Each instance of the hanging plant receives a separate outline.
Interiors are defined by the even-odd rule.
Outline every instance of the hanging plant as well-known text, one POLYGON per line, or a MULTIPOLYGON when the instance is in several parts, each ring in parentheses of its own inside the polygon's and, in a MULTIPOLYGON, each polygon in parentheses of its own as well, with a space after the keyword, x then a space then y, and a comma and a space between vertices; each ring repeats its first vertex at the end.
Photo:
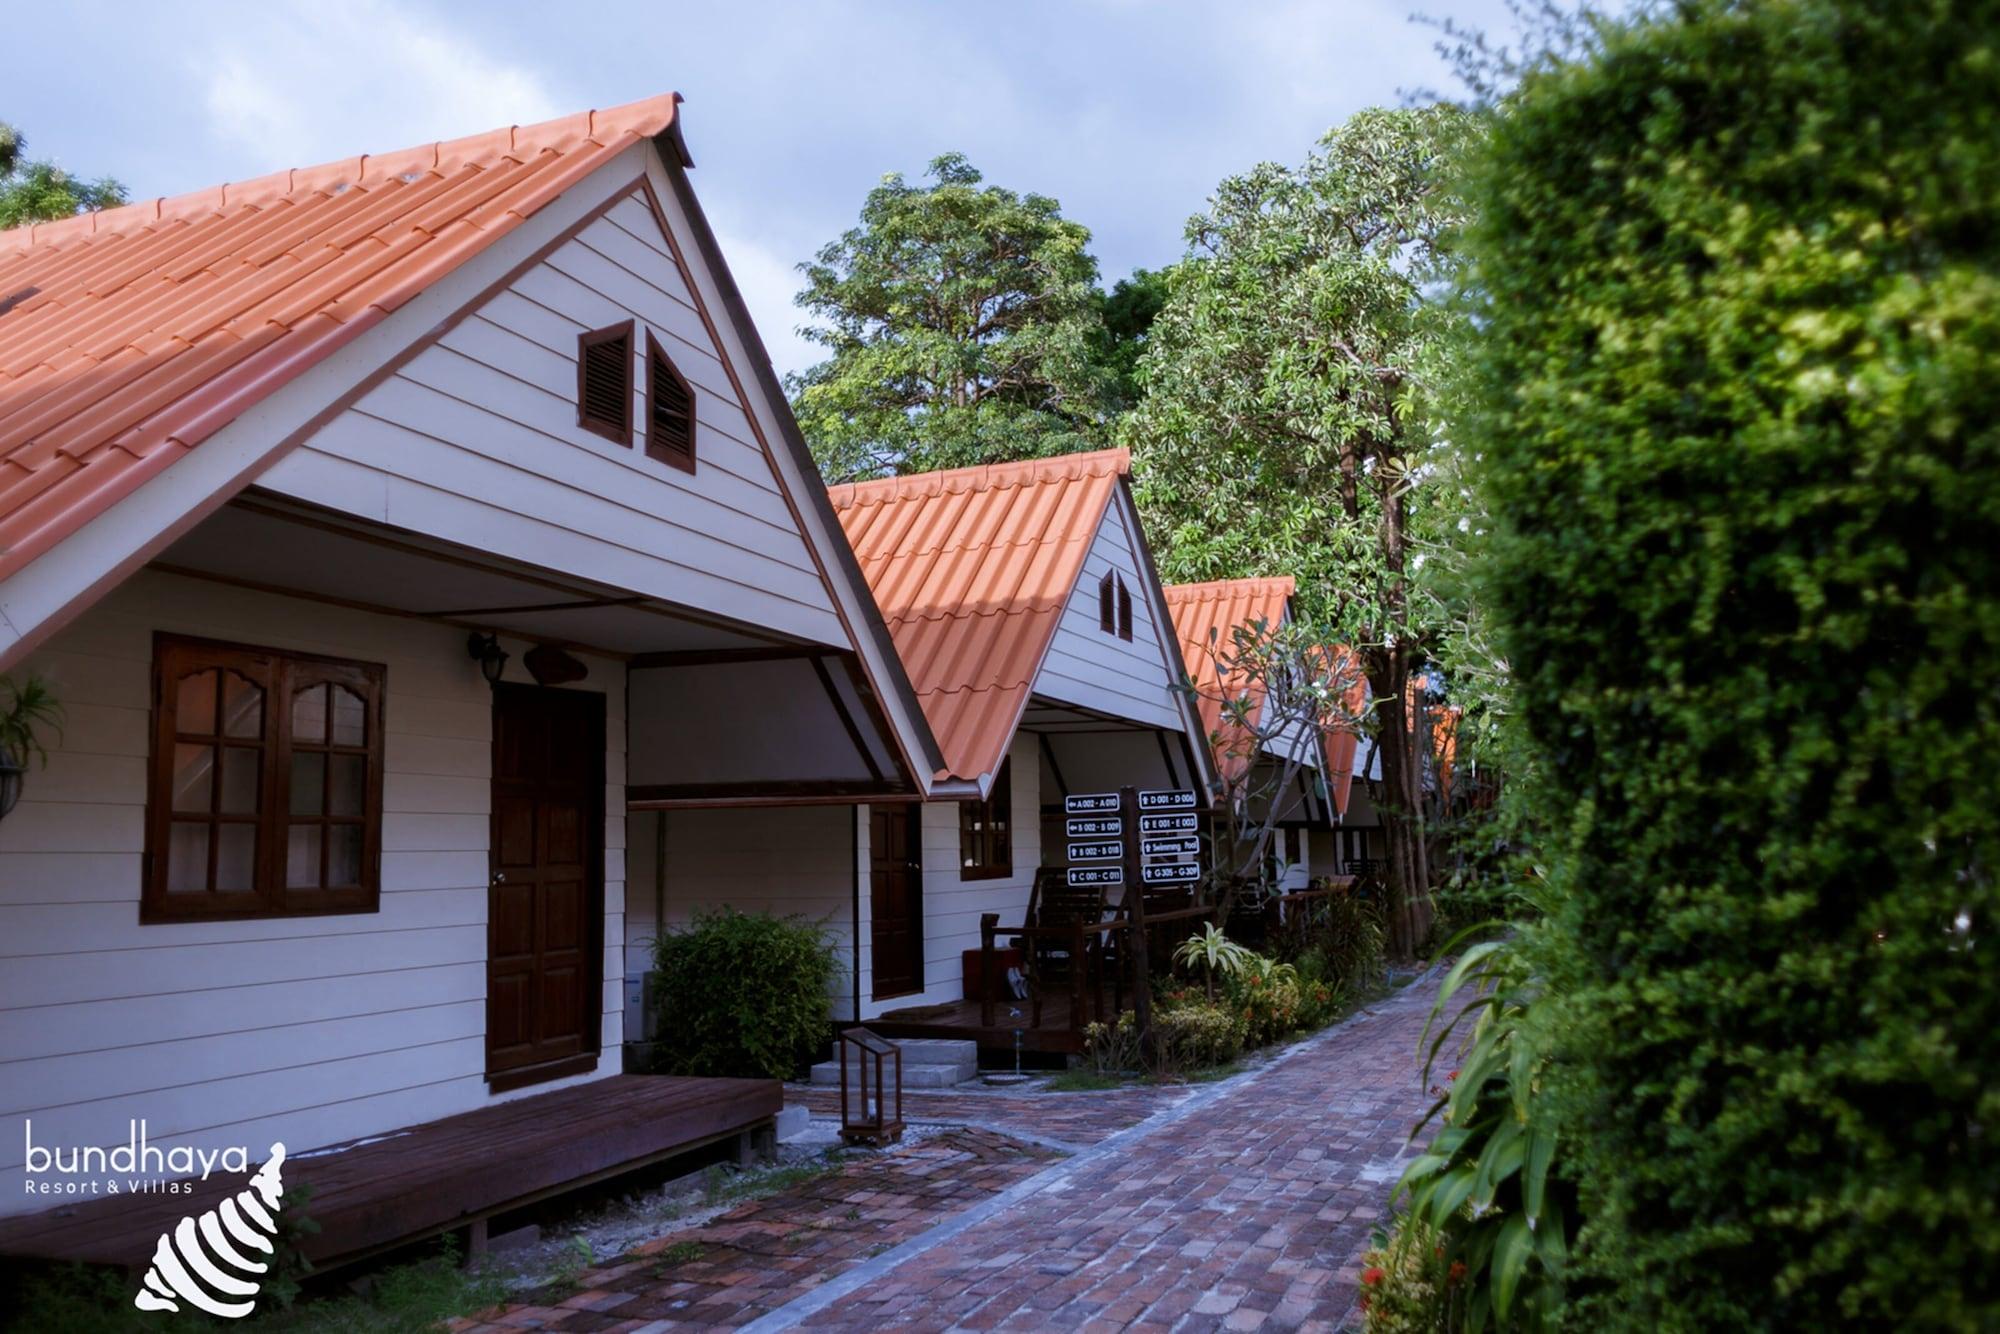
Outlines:
POLYGON ((41 733, 46 729, 59 736, 64 712, 42 677, 30 677, 19 685, 10 678, 0 677, 0 818, 10 811, 19 797, 28 763, 32 759, 45 767, 49 755, 41 733))

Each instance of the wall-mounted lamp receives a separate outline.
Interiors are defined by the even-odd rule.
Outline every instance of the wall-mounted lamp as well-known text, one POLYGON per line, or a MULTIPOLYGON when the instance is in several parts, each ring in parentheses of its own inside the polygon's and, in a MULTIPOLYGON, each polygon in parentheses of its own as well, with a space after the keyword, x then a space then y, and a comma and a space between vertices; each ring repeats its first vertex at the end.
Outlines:
POLYGON ((500 681, 510 655, 500 648, 495 634, 481 635, 474 631, 468 636, 467 647, 469 656, 478 662, 482 675, 489 685, 497 685, 500 681))

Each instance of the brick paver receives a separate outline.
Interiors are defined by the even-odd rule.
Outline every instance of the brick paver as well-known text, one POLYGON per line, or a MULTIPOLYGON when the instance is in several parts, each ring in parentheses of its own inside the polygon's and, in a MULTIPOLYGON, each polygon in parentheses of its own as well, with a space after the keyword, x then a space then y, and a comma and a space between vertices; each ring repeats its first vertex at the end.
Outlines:
MULTIPOLYGON (((1175 1085, 1136 1085, 1118 1089, 1089 1092, 1004 1092, 990 1088, 949 1091, 904 1090, 904 1120, 911 1123, 942 1122, 987 1128, 1063 1145, 1090 1146, 1194 1095, 1199 1086, 1175 1085)), ((839 1117, 839 1089, 794 1084, 786 1088, 786 1102, 806 1105, 816 1117, 839 1117)))
POLYGON ((1436 988, 1427 977, 1269 1066, 1181 1101, 1155 1123, 1047 1170, 994 1214, 881 1272, 857 1271, 830 1290, 856 1286, 820 1310, 811 1296, 762 1325, 842 1329, 1055 1329, 1136 1327, 1179 1330, 1334 1329, 1350 1315, 1358 1294, 1359 1258, 1387 1209, 1387 1197, 1409 1154, 1408 1134, 1430 1102, 1420 1080, 1417 1047, 1436 988))
MULTIPOLYGON (((1436 987, 1425 977, 1338 1027, 1227 1083, 1072 1094, 977 1092, 906 1093, 906 1121, 957 1124, 913 1146, 848 1164, 841 1172, 645 1244, 613 1265, 584 1273, 576 1292, 492 1313, 457 1328, 484 1332, 533 1328, 653 1333, 682 1324, 854 1330, 1032 1329, 1333 1330, 1353 1314, 1361 1258, 1411 1150, 1407 1135, 1430 1101, 1420 1082, 1417 1047, 1436 987), (1046 1144, 1078 1146, 1069 1156, 1046 1144)), ((791 1089, 787 1096, 828 1113, 826 1091, 791 1089)))
POLYGON ((572 1292, 547 1294, 452 1326, 460 1334, 513 1334, 522 1329, 573 1331, 651 1331, 684 1324, 734 1327, 749 1323, 791 1299, 1043 1169, 1058 1153, 977 1129, 951 1129, 891 1153, 852 1162, 837 1173, 744 1205, 697 1227, 681 1229, 639 1246, 615 1263, 581 1273, 572 1292))

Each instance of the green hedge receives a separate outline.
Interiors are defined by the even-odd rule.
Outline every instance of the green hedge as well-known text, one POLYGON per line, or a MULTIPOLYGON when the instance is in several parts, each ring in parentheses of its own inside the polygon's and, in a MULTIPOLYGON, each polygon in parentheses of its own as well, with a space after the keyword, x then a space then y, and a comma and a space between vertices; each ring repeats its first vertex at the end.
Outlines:
POLYGON ((1686 0, 1602 33, 1600 50, 1529 72, 1473 174, 1474 408, 1455 435, 1480 455, 1498 532, 1488 591, 1533 751, 1551 876, 1563 890, 1565 1046, 1553 1073, 1583 1184, 1586 1325, 1651 1328, 2000 1327, 2000 980, 1995 976, 2000 754, 2000 19, 1989 3, 1686 0))
POLYGON ((825 1049, 831 1030, 831 990, 840 973, 836 956, 820 925, 802 918, 743 913, 727 907, 698 914, 690 925, 656 940, 659 1069, 663 1074, 789 1078, 825 1049))

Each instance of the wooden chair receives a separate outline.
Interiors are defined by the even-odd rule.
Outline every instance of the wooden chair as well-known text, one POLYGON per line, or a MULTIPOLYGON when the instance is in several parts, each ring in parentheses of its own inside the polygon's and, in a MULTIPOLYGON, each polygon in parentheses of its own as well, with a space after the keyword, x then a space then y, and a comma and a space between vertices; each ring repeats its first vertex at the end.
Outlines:
POLYGON ((1074 996, 1081 997, 1088 986, 1092 956, 1100 949, 1100 933, 1090 929, 1101 923, 1107 910, 1103 886, 1069 886, 1065 869, 1044 867, 1037 870, 1024 924, 1036 930, 1019 941, 1027 971, 1034 1010, 1034 1023, 1039 1026, 1044 982, 1058 975, 1068 977, 1074 996), (1080 958, 1076 948, 1081 927, 1082 951, 1080 958))

